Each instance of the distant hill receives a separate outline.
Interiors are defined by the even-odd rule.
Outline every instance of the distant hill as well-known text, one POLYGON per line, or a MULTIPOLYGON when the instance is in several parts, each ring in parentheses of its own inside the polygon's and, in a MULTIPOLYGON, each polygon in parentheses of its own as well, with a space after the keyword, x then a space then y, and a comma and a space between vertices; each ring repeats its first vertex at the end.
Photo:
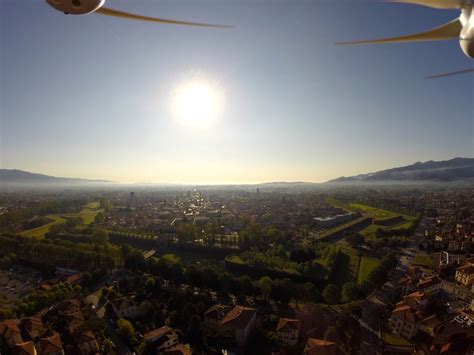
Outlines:
POLYGON ((397 182, 449 182, 474 181, 474 158, 455 158, 447 161, 436 161, 418 162, 408 166, 389 169, 376 172, 349 177, 341 177, 327 182, 329 183, 351 183, 366 182, 374 183, 397 182))
POLYGON ((32 173, 20 170, 12 169, 14 170, 4 169, 0 169, 0 187, 21 187, 48 186, 61 185, 59 186, 68 185, 91 185, 111 183, 111 181, 101 180, 94 180, 75 178, 71 178, 57 177, 40 174, 32 173))

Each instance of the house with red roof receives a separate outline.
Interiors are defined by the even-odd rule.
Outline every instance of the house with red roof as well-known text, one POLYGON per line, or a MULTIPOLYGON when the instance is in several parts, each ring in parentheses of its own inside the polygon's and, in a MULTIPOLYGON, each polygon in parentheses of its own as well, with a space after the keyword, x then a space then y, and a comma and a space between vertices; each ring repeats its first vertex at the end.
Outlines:
POLYGON ((15 320, 7 320, 0 323, 0 349, 8 347, 13 348, 16 344, 23 343, 21 332, 15 320))
POLYGON ((309 338, 305 346, 303 353, 305 355, 336 355, 337 349, 337 344, 333 342, 325 340, 314 338, 309 338))
POLYGON ((164 326, 153 330, 143 335, 143 340, 145 344, 146 354, 156 354, 161 353, 178 345, 179 341, 178 336, 172 327, 164 326))
POLYGON ((73 341, 76 347, 77 353, 83 355, 87 355, 96 354, 100 353, 99 349, 99 345, 96 340, 95 337, 91 331, 79 331, 72 334, 73 341))
POLYGON ((40 339, 39 344, 39 350, 40 354, 45 355, 64 355, 65 353, 63 349, 62 342, 59 333, 56 332, 51 336, 40 339))
POLYGON ((390 320, 389 325, 392 331, 408 339, 410 339, 414 337, 418 331, 421 321, 420 313, 416 310, 405 303, 401 302, 397 306, 392 312, 390 320))
POLYGON ((236 342, 240 347, 246 344, 248 339, 256 325, 256 309, 237 305, 222 319, 221 326, 225 329, 229 329, 235 331, 235 338, 236 342))
POLYGON ((33 342, 31 341, 27 341, 29 342, 25 342, 17 344, 16 344, 12 351, 12 355, 37 355, 37 351, 35 346, 33 342))

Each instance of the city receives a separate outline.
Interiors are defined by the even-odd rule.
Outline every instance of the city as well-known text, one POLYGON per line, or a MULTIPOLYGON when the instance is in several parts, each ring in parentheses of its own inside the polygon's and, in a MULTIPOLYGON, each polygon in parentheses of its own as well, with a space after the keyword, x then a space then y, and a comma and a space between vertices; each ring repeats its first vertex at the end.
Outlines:
POLYGON ((472 185, 410 186, 334 186, 305 189, 275 187, 270 184, 256 187, 139 187, 133 190, 114 187, 101 191, 76 189, 29 192, 6 192, 2 194, 0 280, 1 309, 0 338, 2 349, 16 353, 49 353, 187 354, 194 353, 303 354, 408 353, 468 353, 473 350, 474 320, 473 282, 474 192, 472 185))

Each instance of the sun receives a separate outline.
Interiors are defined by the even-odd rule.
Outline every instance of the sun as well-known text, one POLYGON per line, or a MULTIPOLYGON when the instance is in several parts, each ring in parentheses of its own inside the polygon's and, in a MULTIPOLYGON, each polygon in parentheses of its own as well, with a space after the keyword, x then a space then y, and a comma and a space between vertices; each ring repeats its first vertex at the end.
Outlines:
POLYGON ((200 76, 195 76, 187 80, 176 86, 171 95, 172 107, 173 114, 178 121, 183 125, 201 128, 208 127, 213 124, 222 112, 224 100, 224 93, 217 83, 200 76))

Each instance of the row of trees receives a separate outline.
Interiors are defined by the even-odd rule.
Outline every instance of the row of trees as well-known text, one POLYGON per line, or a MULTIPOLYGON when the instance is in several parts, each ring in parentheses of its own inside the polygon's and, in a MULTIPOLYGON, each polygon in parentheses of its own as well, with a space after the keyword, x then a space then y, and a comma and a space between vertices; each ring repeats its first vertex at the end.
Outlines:
POLYGON ((122 254, 119 248, 108 243, 102 244, 76 244, 66 241, 45 239, 41 240, 13 235, 0 235, 0 256, 4 256, 10 254, 14 254, 18 260, 27 262, 55 267, 60 267, 84 270, 104 269, 109 270, 122 264, 122 254))

